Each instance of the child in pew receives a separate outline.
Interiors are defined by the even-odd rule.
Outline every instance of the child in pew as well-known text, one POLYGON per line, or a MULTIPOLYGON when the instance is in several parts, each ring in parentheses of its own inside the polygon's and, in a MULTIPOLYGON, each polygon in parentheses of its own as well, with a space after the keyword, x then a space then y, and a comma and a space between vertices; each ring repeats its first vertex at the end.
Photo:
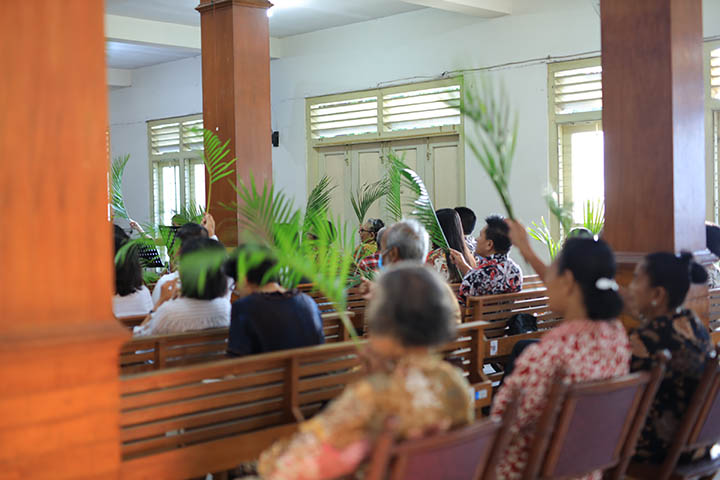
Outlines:
POLYGON ((445 430, 471 423, 474 417, 473 400, 469 385, 458 370, 432 354, 432 349, 455 337, 455 327, 451 298, 445 294, 445 284, 438 274, 427 267, 409 263, 390 268, 382 274, 367 313, 372 333, 367 354, 370 359, 371 372, 367 377, 352 384, 322 412, 299 426, 299 432, 290 439, 279 441, 261 455, 259 462, 259 472, 265 480, 316 480, 337 478, 355 471, 369 455, 388 418, 396 419, 398 434, 404 438, 413 437, 434 429, 445 430))
MULTIPOLYGON (((228 344, 228 355, 234 357, 315 345, 324 343, 323 323, 320 311, 316 303, 310 296, 295 289, 286 291, 278 282, 276 277, 267 275, 275 266, 275 262, 266 259, 259 265, 249 270, 246 277, 244 290, 248 295, 235 301, 232 305, 228 344)), ((237 282, 237 259, 233 258, 226 263, 226 273, 237 282)))
POLYGON ((163 293, 158 303, 141 325, 134 328, 134 336, 142 336, 171 334, 213 328, 228 327, 230 322, 230 304, 227 298, 228 281, 219 258, 225 256, 225 249, 218 241, 207 238, 194 238, 183 243, 180 253, 179 282, 167 282, 163 287, 163 293), (204 286, 200 286, 201 271, 205 271, 204 286))
MULTIPOLYGON (((692 311, 681 307, 692 283, 703 284, 709 279, 705 269, 694 261, 688 252, 678 255, 662 252, 648 255, 636 268, 633 279, 627 291, 627 298, 630 312, 642 322, 642 326, 631 332, 630 339, 632 350, 631 371, 652 369, 654 354, 667 349, 672 356, 648 416, 647 421, 637 445, 634 461, 659 464, 663 462, 702 375, 707 354, 713 348, 707 329, 692 311)), ((701 457, 708 452, 704 449, 696 453, 695 458, 701 457)))
MULTIPOLYGON (((535 440, 534 428, 546 404, 552 380, 558 368, 565 367, 570 383, 611 378, 627 374, 629 370, 630 346, 624 327, 616 318, 622 310, 622 303, 614 277, 616 269, 613 252, 604 241, 586 238, 573 238, 568 240, 553 264, 541 271, 548 291, 550 309, 566 318, 564 322, 547 333, 538 343, 527 346, 516 360, 513 373, 506 377, 493 402, 492 415, 500 415, 505 411, 512 389, 522 387, 525 391, 520 403, 516 424, 511 427, 513 437, 497 470, 498 478, 512 480, 522 478, 531 446, 535 440)), ((509 222, 511 227, 511 237, 522 253, 531 252, 528 236, 523 226, 515 222, 509 222)), ((601 479, 601 472, 594 472, 585 478, 601 479)))
MULTIPOLYGON (((145 315, 154 307, 149 290, 143 283, 142 270, 137 249, 131 247, 122 262, 115 264, 116 275, 115 280, 115 294, 113 298, 113 312, 116 318, 133 317, 145 315)), ((119 226, 114 224, 114 233, 115 253, 131 239, 119 226)))

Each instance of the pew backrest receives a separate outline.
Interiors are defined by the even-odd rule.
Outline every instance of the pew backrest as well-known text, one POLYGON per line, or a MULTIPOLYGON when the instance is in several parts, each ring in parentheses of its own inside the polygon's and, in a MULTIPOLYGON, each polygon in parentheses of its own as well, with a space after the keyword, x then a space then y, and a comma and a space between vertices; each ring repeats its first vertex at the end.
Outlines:
POLYGON ((147 315, 139 315, 141 316, 118 317, 115 318, 120 322, 126 327, 131 329, 136 326, 138 326, 143 322, 147 315))

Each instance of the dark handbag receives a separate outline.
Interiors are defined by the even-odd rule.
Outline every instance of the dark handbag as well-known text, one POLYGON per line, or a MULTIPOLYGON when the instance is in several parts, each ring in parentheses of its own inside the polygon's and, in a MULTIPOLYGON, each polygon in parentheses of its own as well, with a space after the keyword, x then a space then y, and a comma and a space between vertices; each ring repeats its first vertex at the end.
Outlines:
POLYGON ((537 320, 534 315, 522 313, 519 313, 514 315, 508 320, 506 328, 506 335, 518 335, 538 331, 537 320))

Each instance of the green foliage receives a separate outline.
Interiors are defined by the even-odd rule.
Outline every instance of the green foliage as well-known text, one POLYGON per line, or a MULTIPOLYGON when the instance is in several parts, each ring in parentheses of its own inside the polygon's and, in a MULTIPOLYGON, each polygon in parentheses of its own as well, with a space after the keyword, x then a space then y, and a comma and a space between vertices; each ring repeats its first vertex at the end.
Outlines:
POLYGON ((198 205, 193 202, 189 203, 191 204, 181 206, 180 209, 174 212, 174 217, 179 225, 183 225, 187 223, 196 223, 200 224, 202 221, 204 212, 202 208, 198 205))
POLYGON ((232 207, 238 210, 245 245, 254 245, 261 248, 242 248, 233 254, 238 260, 238 278, 245 277, 247 270, 267 257, 277 262, 274 273, 280 275, 285 287, 293 287, 303 278, 307 279, 336 306, 346 327, 353 338, 357 338, 353 326, 346 314, 347 299, 346 291, 352 263, 354 231, 344 225, 339 230, 328 219, 327 212, 311 210, 304 215, 283 192, 275 190, 272 184, 266 184, 259 191, 251 175, 250 186, 241 182, 234 187, 240 199, 240 204, 232 207), (312 236, 305 234, 306 228, 312 232, 312 236))
POLYGON ((154 271, 150 270, 143 270, 143 282, 147 285, 149 285, 156 284, 160 277, 160 275, 154 271))
POLYGON ((126 219, 130 219, 124 204, 124 199, 122 189, 122 181, 125 168, 130 158, 129 154, 122 157, 116 157, 112 160, 111 169, 111 204, 115 216, 126 219))
POLYGON ((461 104, 461 111, 471 122, 474 127, 474 135, 466 135, 467 142, 471 150, 491 180, 504 205, 509 218, 515 219, 509 192, 509 183, 513 157, 516 149, 518 124, 516 115, 511 112, 510 104, 506 93, 503 89, 499 90, 493 85, 488 77, 481 77, 480 82, 480 91, 476 93, 471 88, 463 88, 463 96, 461 104))
MULTIPOLYGON (((208 185, 206 205, 206 211, 209 211, 211 203, 212 187, 216 182, 232 174, 234 171, 231 167, 237 160, 234 158, 228 161, 223 161, 230 153, 229 144, 230 138, 223 144, 215 134, 215 133, 207 129, 203 129, 204 149, 203 156, 204 162, 208 175, 208 185)), ((193 129, 194 133, 199 130, 193 129)))
POLYGON ((358 223, 361 225, 363 224, 368 211, 374 203, 387 194, 389 182, 388 179, 382 179, 375 182, 363 184, 359 191, 351 193, 350 200, 354 211, 358 219, 358 223))
POLYGON ((557 194, 549 187, 544 196, 544 198, 551 214, 556 217, 562 229, 561 232, 561 237, 567 235, 571 230, 573 226, 572 204, 568 204, 560 205, 557 194))
POLYGON ((541 223, 539 226, 536 222, 532 222, 532 227, 528 227, 528 232, 530 236, 545 245, 548 250, 551 259, 555 259, 561 247, 561 242, 554 239, 544 217, 541 217, 541 223))
POLYGON ((604 226, 604 203, 602 200, 590 201, 589 199, 583 207, 583 226, 592 232, 593 235, 599 235, 604 226))
MULTIPOLYGON (((312 190, 308 198, 305 210, 305 218, 309 219, 315 216, 319 216, 326 215, 329 210, 331 196, 336 187, 331 184, 331 180, 328 176, 324 176, 312 190)), ((309 220, 308 222, 304 222, 305 230, 307 232, 311 226, 309 220)))
POLYGON ((387 181, 387 188, 385 193, 386 197, 386 208, 389 219, 394 222, 400 221, 403 218, 401 193, 402 181, 402 175, 400 172, 407 167, 403 160, 398 157, 392 149, 388 155, 389 165, 387 181))

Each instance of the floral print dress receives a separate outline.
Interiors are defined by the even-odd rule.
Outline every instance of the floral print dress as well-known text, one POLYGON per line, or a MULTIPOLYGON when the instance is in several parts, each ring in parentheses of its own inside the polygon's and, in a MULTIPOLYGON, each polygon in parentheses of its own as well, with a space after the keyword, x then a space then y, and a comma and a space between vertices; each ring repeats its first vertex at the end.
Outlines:
MULTIPOLYGON (((530 448, 534 439, 535 428, 546 405, 553 378, 557 369, 563 366, 566 370, 571 383, 610 378, 627 374, 629 370, 630 350, 627 334, 620 321, 567 320, 546 334, 538 343, 528 346, 517 359, 513 373, 507 377, 495 398, 492 408, 492 415, 502 415, 506 410, 511 391, 519 387, 525 390, 520 402, 516 420, 511 427, 512 441, 502 456, 497 471, 498 478, 502 480, 520 479, 527 463, 530 448)), ((582 478, 597 480, 601 479, 601 471, 582 478)))
POLYGON ((336 478, 356 471, 371 452, 375 441, 384 428, 386 419, 392 417, 397 423, 395 427, 402 437, 411 438, 433 429, 445 430, 470 423, 474 420, 474 405, 469 385, 460 371, 439 357, 427 355, 411 355, 401 359, 385 373, 375 373, 351 385, 321 413, 300 425, 298 433, 289 439, 278 441, 261 455, 257 469, 264 480, 319 480, 336 478))
MULTIPOLYGON (((632 350, 631 371, 648 370, 652 368, 654 355, 661 350, 668 349, 672 356, 659 389, 649 413, 647 421, 637 445, 635 460, 648 463, 662 463, 700 379, 702 375, 706 356, 713 347, 707 329, 690 310, 680 310, 670 318, 666 316, 655 318, 646 325, 631 332, 630 339, 632 350)), ((696 454, 701 455, 705 453, 704 449, 696 454)))

